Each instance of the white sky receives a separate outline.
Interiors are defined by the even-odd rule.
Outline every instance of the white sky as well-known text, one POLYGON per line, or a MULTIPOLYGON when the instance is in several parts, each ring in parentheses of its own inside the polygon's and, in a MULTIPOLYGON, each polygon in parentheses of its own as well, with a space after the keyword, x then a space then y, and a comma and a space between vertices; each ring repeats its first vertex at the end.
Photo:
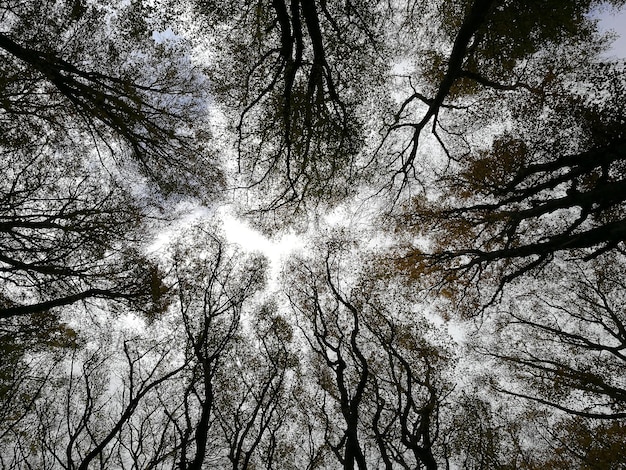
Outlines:
POLYGON ((270 288, 274 287, 280 273, 284 259, 305 246, 304 240, 293 232, 281 233, 277 238, 269 238, 251 227, 248 223, 232 214, 225 208, 213 210, 203 206, 184 209, 184 215, 172 222, 169 228, 159 233, 153 242, 148 248, 148 253, 156 254, 165 248, 176 236, 181 231, 203 221, 220 221, 228 242, 238 245, 246 252, 259 252, 268 258, 270 265, 270 288))
POLYGON ((283 233, 277 238, 273 239, 267 238, 244 221, 229 214, 224 214, 222 219, 225 233, 229 241, 238 245, 247 251, 258 251, 264 254, 270 260, 270 283, 276 281, 280 273, 283 260, 294 252, 304 247, 304 240, 293 232, 283 233))
POLYGON ((609 10, 597 15, 600 20, 599 25, 600 30, 605 32, 613 30, 618 36, 607 55, 609 57, 616 57, 624 59, 626 58, 626 8, 623 8, 619 11, 609 10))

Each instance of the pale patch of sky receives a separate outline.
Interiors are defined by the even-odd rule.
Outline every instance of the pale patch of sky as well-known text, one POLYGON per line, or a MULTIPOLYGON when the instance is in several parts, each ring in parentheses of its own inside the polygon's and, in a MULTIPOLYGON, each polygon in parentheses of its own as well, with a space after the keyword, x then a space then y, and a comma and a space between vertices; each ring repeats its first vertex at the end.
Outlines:
POLYGON ((620 9, 606 9, 608 10, 598 12, 597 17, 599 20, 598 27, 601 32, 613 32, 616 36, 609 49, 605 55, 610 58, 615 58, 626 59, 626 8, 620 9))
POLYGON ((190 206, 177 208, 182 215, 172 222, 168 228, 159 232, 147 250, 149 254, 157 255, 165 250, 168 246, 180 233, 198 223, 209 221, 220 221, 228 242, 237 245, 245 252, 257 252, 267 257, 269 263, 269 280, 271 289, 276 288, 284 260, 291 255, 305 246, 304 239, 293 232, 281 233, 279 237, 271 238, 264 235, 259 231, 251 227, 248 223, 229 212, 228 208, 212 209, 202 205, 190 206))
POLYGON ((304 248, 305 244, 303 238, 292 232, 282 233, 278 238, 269 238, 253 228, 246 222, 227 213, 222 216, 224 230, 229 241, 238 245, 245 251, 255 252, 259 252, 268 258, 270 265, 270 288, 275 287, 281 271, 283 263, 294 252, 304 248))
POLYGON ((183 37, 176 34, 169 26, 166 30, 160 32, 158 31, 153 31, 152 38, 156 44, 161 44, 168 41, 176 41, 182 39, 183 37))

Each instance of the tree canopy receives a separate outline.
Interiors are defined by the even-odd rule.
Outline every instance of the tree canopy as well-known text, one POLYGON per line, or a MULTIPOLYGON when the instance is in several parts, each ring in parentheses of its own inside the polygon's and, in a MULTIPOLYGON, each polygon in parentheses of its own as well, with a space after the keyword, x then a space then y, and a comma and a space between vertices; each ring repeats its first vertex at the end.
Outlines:
POLYGON ((626 422, 626 246, 626 61, 604 55, 611 38, 598 29, 598 18, 626 5, 624 0, 530 0, 422 0, 391 2, 288 0, 149 0, 56 0, 34 2, 0 1, 0 467, 8 469, 256 469, 623 469, 626 422), (233 245, 225 220, 239 216, 278 245, 286 233, 297 234, 305 248, 268 257, 264 242, 252 248, 233 245))

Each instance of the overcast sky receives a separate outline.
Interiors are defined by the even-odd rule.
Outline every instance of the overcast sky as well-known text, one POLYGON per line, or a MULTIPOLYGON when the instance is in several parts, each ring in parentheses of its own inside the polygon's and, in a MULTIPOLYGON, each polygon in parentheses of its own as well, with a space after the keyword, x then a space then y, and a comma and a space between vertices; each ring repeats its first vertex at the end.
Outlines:
POLYGON ((600 24, 599 24, 601 31, 607 31, 612 30, 620 36, 615 41, 608 55, 611 56, 616 56, 622 58, 626 58, 626 8, 624 8, 619 12, 611 11, 604 12, 599 15, 600 19, 600 24))

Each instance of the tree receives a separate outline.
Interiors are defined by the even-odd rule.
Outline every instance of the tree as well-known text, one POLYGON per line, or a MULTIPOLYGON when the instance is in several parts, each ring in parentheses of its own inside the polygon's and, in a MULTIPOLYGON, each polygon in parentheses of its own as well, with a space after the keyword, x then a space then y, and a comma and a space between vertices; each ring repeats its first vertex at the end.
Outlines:
POLYGON ((622 280, 623 259, 601 257, 588 265, 580 264, 575 273, 561 274, 562 281, 550 287, 521 294, 515 298, 498 327, 502 346, 488 346, 487 353, 501 360, 516 378, 525 384, 518 389, 501 387, 506 393, 528 398, 579 417, 610 420, 626 418, 626 393, 619 377, 625 361, 623 353, 626 343, 623 309, 624 284, 622 280))
POLYGON ((28 426, 41 398, 45 395, 59 365, 63 360, 66 349, 78 348, 76 332, 64 324, 60 323, 57 317, 48 313, 40 313, 24 318, 14 318, 3 323, 0 333, 0 346, 3 359, 0 368, 0 420, 3 424, 0 428, 0 448, 6 449, 0 453, 4 454, 7 460, 2 461, 2 465, 8 468, 18 465, 21 460, 21 443, 19 439, 15 439, 12 453, 7 446, 7 441, 11 442, 13 437, 21 435, 21 430, 28 426))
POLYGON ((316 356, 320 375, 319 380, 321 388, 326 392, 321 409, 325 428, 324 433, 326 442, 343 468, 350 469, 356 466, 361 470, 367 467, 364 444, 359 436, 362 411, 366 389, 370 376, 369 366, 363 351, 363 346, 359 345, 360 326, 358 311, 338 294, 330 299, 323 299, 315 274, 309 271, 308 266, 303 266, 305 287, 303 303, 305 307, 299 307, 299 303, 295 299, 291 301, 294 306, 310 316, 311 332, 307 337, 310 347, 316 356), (337 410, 345 430, 334 429, 337 425, 334 421, 337 410), (342 314, 342 307, 348 311, 345 319, 342 314), (333 435, 339 431, 339 435, 333 435))
POLYGON ((480 389, 472 390, 463 390, 459 396, 455 397, 455 409, 444 435, 447 465, 454 463, 459 468, 470 470, 486 470, 491 469, 500 470, 552 468, 546 466, 541 442, 537 442, 537 425, 542 421, 535 410, 508 403, 499 403, 484 399, 485 391, 480 389))
POLYGON ((620 469, 624 464, 624 437, 625 427, 623 421, 600 422, 577 417, 570 417, 558 423, 553 433, 554 439, 557 443, 550 457, 546 459, 546 466, 541 468, 567 469, 574 468, 582 470, 601 469, 620 469))
POLYGON ((296 431, 289 426, 289 420, 296 418, 291 410, 293 402, 289 395, 293 379, 293 370, 298 366, 298 359, 289 349, 293 333, 289 324, 274 311, 275 306, 266 303, 259 311, 251 326, 254 333, 237 337, 217 374, 216 383, 222 384, 216 394, 215 414, 225 440, 228 457, 233 470, 253 468, 288 468, 290 458, 288 454, 293 446, 293 438, 290 433, 296 431))
MULTIPOLYGON (((289 349, 291 330, 269 303, 250 319, 245 307, 264 284, 265 264, 259 256, 242 257, 240 252, 225 243, 215 227, 199 226, 180 235, 171 252, 171 289, 176 295, 161 315, 149 322, 136 311, 145 324, 131 332, 110 327, 113 318, 105 312, 93 313, 94 323, 108 325, 106 332, 94 324, 87 325, 91 334, 85 340, 77 341, 73 330, 64 327, 55 337, 50 331, 40 331, 49 343, 44 345, 40 361, 31 360, 30 364, 17 354, 13 362, 28 379, 2 371, 2 401, 22 398, 23 406, 10 405, 5 408, 6 426, 0 427, 0 448, 7 468, 19 468, 23 465, 50 468, 85 469, 97 463, 103 467, 138 468, 203 468, 207 461, 233 468, 248 468, 262 461, 269 469, 288 459, 284 454, 289 444, 282 441, 291 411, 289 394, 291 371, 298 363, 289 349), (65 348, 62 354, 50 354, 49 347, 57 344, 65 348), (247 320, 254 321, 255 333, 246 333, 247 320)), ((26 357, 36 355, 33 339, 26 335, 29 343, 20 354, 26 357)), ((13 318, 14 323, 37 318, 33 316, 13 318)))
POLYGON ((588 14, 599 0, 530 0, 523 5, 509 0, 462 0, 382 2, 308 0, 149 2, 134 0, 113 6, 100 0, 52 0, 45 3, 11 2, 0 5, 0 170, 0 346, 6 360, 0 365, 0 465, 9 468, 308 468, 466 468, 470 469, 609 468, 623 467, 625 326, 623 315, 626 89, 622 65, 599 60, 604 41, 588 14), (318 235, 328 208, 344 201, 387 212, 361 239, 375 238, 390 250, 355 241, 340 230, 290 260, 281 281, 287 298, 267 297, 266 260, 231 246, 216 225, 199 224, 179 235, 167 251, 148 256, 146 248, 169 207, 211 203, 226 182, 246 209, 282 228, 309 218, 318 235), (459 345, 448 340, 445 320, 454 317, 467 331, 459 345), (208 140, 225 121, 226 132, 208 140))
POLYGON ((470 470, 484 470, 491 469, 504 470, 575 469, 579 470, 602 469, 616 469, 623 465, 623 423, 619 421, 601 421, 573 416, 564 416, 549 410, 538 408, 535 403, 509 401, 485 400, 485 390, 475 390, 462 395, 457 403, 458 407, 447 433, 450 468, 462 468, 470 470))
MULTIPOLYGON (((157 461, 163 458, 157 439, 149 443, 147 433, 133 435, 133 426, 140 417, 137 410, 146 411, 149 401, 158 389, 177 376, 185 365, 178 363, 172 343, 153 338, 122 338, 120 349, 111 341, 114 331, 99 331, 86 341, 65 346, 64 354, 48 355, 46 350, 39 354, 41 363, 31 362, 25 374, 35 376, 29 380, 39 384, 37 392, 28 398, 26 410, 18 419, 12 417, 3 424, 0 444, 6 468, 41 468, 88 469, 96 462, 101 466, 123 466, 136 457, 132 451, 133 447, 154 445, 154 453, 142 452, 142 462, 157 461), (38 377, 42 372, 41 364, 48 364, 46 377, 38 377), (126 436, 132 437, 130 441, 123 441, 126 436), (142 441, 132 441, 140 437, 142 441)), ((25 397, 32 393, 26 383, 15 386, 25 397)), ((148 416, 155 413, 153 409, 148 412, 148 416)), ((144 414, 143 425, 147 422, 144 414)))
MULTIPOLYGON (((517 386, 496 385, 496 389, 512 396, 523 397, 586 419, 577 432, 582 436, 597 426, 600 435, 607 426, 596 419, 621 419, 621 386, 615 380, 620 360, 613 355, 620 349, 620 320, 612 303, 602 304, 608 286, 597 289, 597 261, 620 272, 623 241, 624 118, 622 105, 625 89, 620 64, 602 64, 597 55, 599 44, 594 40, 587 50, 580 50, 583 40, 593 39, 593 28, 582 15, 591 4, 571 2, 565 10, 507 23, 507 29, 498 28, 495 19, 516 11, 511 4, 474 2, 458 27, 453 49, 442 69, 436 93, 442 100, 423 101, 427 108, 422 120, 406 124, 414 133, 412 143, 404 148, 402 178, 414 171, 419 144, 423 144, 426 126, 432 124, 433 135, 444 151, 443 163, 420 175, 426 191, 404 204, 395 223, 406 244, 396 247, 394 268, 400 267, 412 282, 441 295, 436 301, 444 315, 459 314, 487 323, 497 316, 503 322, 495 327, 500 342, 481 352, 508 364, 510 375, 518 378, 517 386), (491 122, 473 111, 478 104, 502 121, 496 131, 476 131, 491 122), (565 31, 547 21, 543 30, 539 22, 562 15, 569 17, 565 31), (469 20, 481 4, 485 7, 479 23, 469 20), (470 118, 479 116, 479 126, 467 125, 470 118), (514 36, 525 29, 529 42, 514 36), (585 282, 571 273, 584 273, 585 282), (561 287, 560 293, 551 289, 553 283, 561 287), (505 46, 503 38, 513 39, 505 46)), ((576 465, 593 467, 594 463, 576 448, 574 435, 564 437, 549 426, 543 437, 565 457, 528 460, 527 468, 571 468, 576 465)), ((403 104, 402 111, 421 97, 417 94, 403 104)), ((623 296, 623 285, 611 287, 616 296, 623 296)), ((489 334, 480 330, 475 333, 478 343, 489 334)), ((397 119, 392 131, 402 128, 405 122, 397 119)), ((495 459, 490 465, 502 465, 504 461, 495 459)))
POLYGON ((364 114, 375 108, 377 100, 383 96, 379 88, 386 64, 384 38, 387 13, 379 5, 353 0, 339 4, 324 1, 306 0, 290 1, 277 0, 270 2, 197 2, 195 11, 204 18, 212 36, 210 43, 219 53, 212 69, 213 92, 229 118, 236 143, 237 169, 242 175, 242 185, 258 196, 251 209, 273 209, 288 219, 295 213, 302 213, 309 207, 337 200, 354 191, 355 184, 367 160, 360 155, 364 142, 364 114))
POLYGON ((451 461, 463 461, 467 468, 619 468, 625 461, 616 447, 623 429, 624 399, 620 372, 623 367, 623 321, 622 308, 624 287, 622 282, 623 258, 603 255, 591 261, 553 265, 545 269, 552 282, 548 283, 542 278, 513 282, 505 299, 495 308, 484 313, 476 323, 464 354, 471 364, 482 363, 474 380, 478 388, 469 395, 464 390, 458 417, 453 418, 451 431, 445 433, 449 440, 451 461), (591 445, 591 435, 597 436, 591 445))
POLYGON ((202 135, 192 123, 203 119, 203 102, 202 76, 193 69, 182 45, 157 45, 150 39, 151 27, 158 26, 156 15, 139 1, 113 10, 106 3, 58 0, 47 4, 18 4, 4 6, 1 12, 9 28, 0 35, 0 47, 4 60, 0 82, 5 84, 2 98, 3 120, 7 125, 3 133, 3 144, 18 144, 26 135, 26 143, 55 131, 69 144, 78 145, 85 140, 96 148, 97 152, 109 152, 113 161, 130 169, 124 161, 128 157, 138 163, 140 171, 157 183, 165 193, 197 191, 200 184, 205 195, 219 182, 217 167, 201 151, 202 135))
MULTIPOLYGON (((215 228, 198 226, 181 238, 173 253, 173 273, 178 301, 176 306, 181 324, 181 332, 185 347, 185 362, 189 363, 180 386, 176 391, 178 399, 173 403, 164 400, 165 413, 172 422, 177 434, 176 465, 183 469, 201 469, 208 460, 225 463, 227 455, 233 457, 232 466, 238 468, 240 457, 227 454, 219 430, 223 416, 216 408, 223 396, 231 386, 235 388, 235 395, 242 390, 247 400, 246 384, 241 382, 227 383, 232 377, 224 368, 232 367, 236 357, 236 344, 241 333, 241 321, 244 305, 262 288, 265 278, 265 266, 262 258, 258 256, 241 257, 240 253, 228 246, 215 228)), ((235 435, 225 434, 232 439, 230 451, 241 451, 241 443, 246 437, 239 435, 240 429, 236 429, 235 435)), ((267 385, 268 389, 274 382, 273 376, 267 385)), ((256 417, 254 413, 250 427, 254 424, 256 417)))
POLYGON ((102 174, 81 168, 75 156, 56 162, 52 155, 41 154, 35 147, 35 154, 7 149, 1 164, 7 178, 3 179, 0 200, 0 282, 3 288, 0 306, 0 318, 43 312, 90 298, 121 299, 138 299, 142 302, 151 297, 151 272, 137 267, 145 263, 135 247, 141 234, 140 227, 141 209, 125 190, 113 181, 102 180, 102 174))
POLYGON ((443 343, 431 339, 428 322, 422 318, 420 327, 416 323, 414 314, 403 309, 401 301, 376 282, 376 277, 356 265, 351 267, 356 279, 350 279, 346 272, 350 271, 341 261, 349 252, 340 240, 330 244, 320 263, 301 261, 293 264, 291 276, 297 279, 287 293, 309 348, 311 374, 316 377, 321 394, 315 405, 322 424, 325 444, 332 450, 342 467, 363 469, 375 463, 386 468, 417 468, 436 469, 441 451, 435 446, 439 436, 439 412, 449 390, 444 377, 450 359, 443 343))
MULTIPOLYGON (((602 45, 593 22, 586 14, 601 2, 587 0, 571 2, 564 9, 560 2, 544 1, 528 1, 523 8, 513 2, 488 0, 462 1, 445 1, 439 4, 420 3, 423 20, 407 15, 411 31, 422 29, 429 31, 427 22, 437 22, 444 37, 426 37, 422 44, 414 44, 413 51, 419 51, 424 59, 419 62, 415 77, 408 76, 410 95, 403 100, 383 136, 384 142, 399 134, 398 150, 393 153, 396 162, 401 163, 397 174, 403 177, 403 185, 408 183, 410 177, 417 176, 416 159, 427 128, 432 122, 431 133, 449 160, 463 159, 472 149, 471 133, 474 127, 470 122, 480 116, 506 120, 509 115, 499 113, 493 106, 502 106, 511 95, 522 102, 547 95, 545 87, 560 74, 568 73, 597 54, 602 45), (416 88, 415 82, 423 87, 423 92, 416 88)), ((483 128, 486 124, 481 118, 480 123, 483 128)), ((614 5, 624 4, 618 1, 614 5)))
POLYGON ((411 245, 399 250, 400 264, 416 276, 433 274, 435 282, 462 298, 473 298, 468 304, 475 311, 499 299, 505 285, 521 276, 538 273, 553 260, 565 257, 590 260, 604 253, 618 251, 623 237, 623 163, 625 155, 622 108, 613 100, 623 101, 626 87, 613 66, 597 66, 596 70, 588 69, 586 80, 577 76, 579 86, 588 86, 589 93, 586 98, 571 90, 572 82, 564 82, 536 102, 527 102, 517 110, 512 126, 495 137, 489 148, 470 151, 437 181, 439 188, 433 193, 417 197, 407 204, 398 218, 398 228, 413 237, 418 234, 433 242, 428 247, 411 245), (610 99, 597 98, 604 92, 610 99))
POLYGON ((145 305, 160 290, 157 269, 139 267, 149 265, 141 253, 146 217, 156 216, 155 195, 147 197, 146 180, 166 194, 210 195, 220 183, 219 169, 202 150, 205 144, 198 127, 205 117, 200 74, 193 69, 183 46, 150 44, 148 23, 138 17, 137 3, 114 10, 99 2, 58 1, 45 3, 7 4, 0 8, 5 27, 0 35, 1 115, 0 150, 3 179, 0 188, 0 282, 3 291, 0 306, 0 318, 36 313, 95 298, 133 300, 145 305))

